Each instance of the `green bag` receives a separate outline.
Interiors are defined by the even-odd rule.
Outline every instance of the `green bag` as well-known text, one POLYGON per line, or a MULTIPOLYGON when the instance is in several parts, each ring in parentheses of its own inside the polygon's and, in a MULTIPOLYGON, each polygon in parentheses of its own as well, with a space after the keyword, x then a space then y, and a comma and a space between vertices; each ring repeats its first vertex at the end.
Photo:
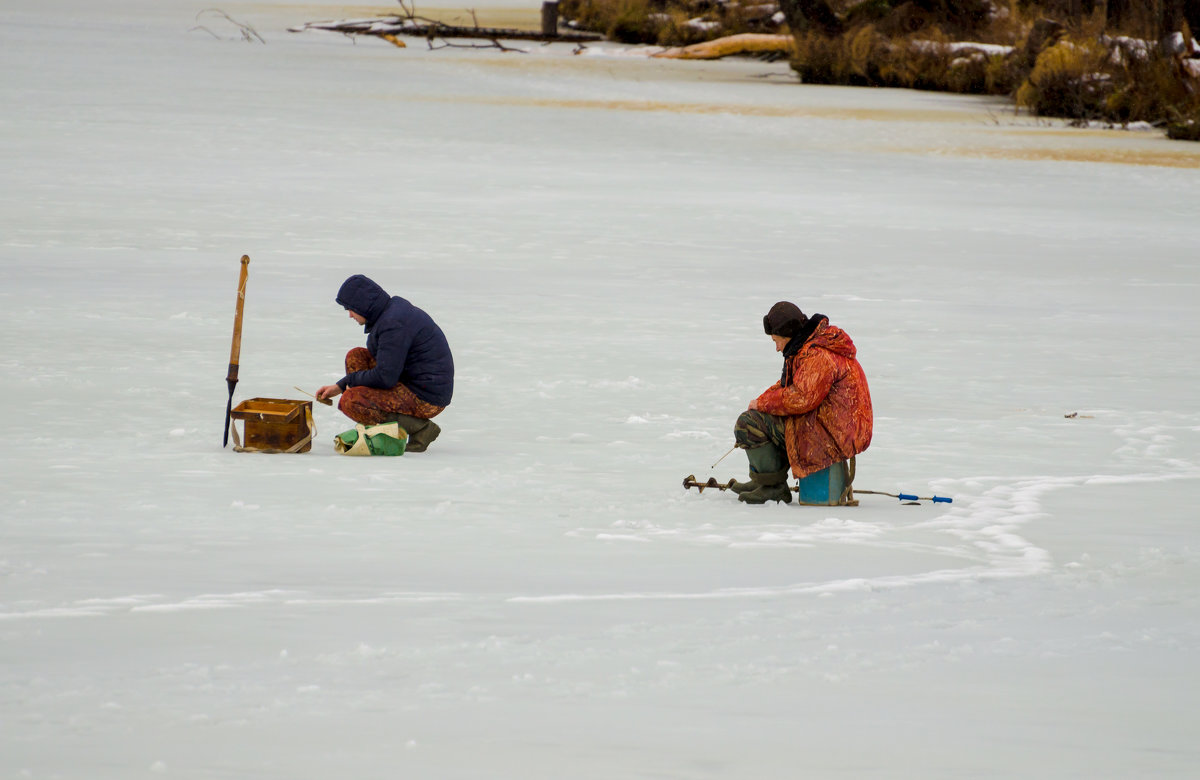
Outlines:
POLYGON ((335 436, 335 449, 342 454, 356 456, 381 455, 393 456, 403 454, 407 443, 408 434, 397 422, 368 426, 359 423, 354 429, 346 431, 335 436))

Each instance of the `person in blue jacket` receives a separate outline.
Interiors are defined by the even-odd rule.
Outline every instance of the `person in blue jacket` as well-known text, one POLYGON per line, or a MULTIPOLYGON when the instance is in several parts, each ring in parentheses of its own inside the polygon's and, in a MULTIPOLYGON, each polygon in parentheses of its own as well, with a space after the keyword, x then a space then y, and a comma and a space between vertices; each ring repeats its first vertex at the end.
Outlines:
POLYGON ((366 347, 352 348, 345 357, 345 376, 335 384, 323 386, 314 394, 320 400, 328 400, 340 395, 339 409, 356 422, 368 425, 398 421, 409 435, 406 452, 422 452, 440 433, 440 428, 431 420, 450 404, 453 392, 454 366, 450 347, 442 330, 426 312, 399 296, 389 296, 381 286, 360 273, 350 277, 342 284, 335 301, 348 311, 349 317, 364 327, 367 337, 366 347))

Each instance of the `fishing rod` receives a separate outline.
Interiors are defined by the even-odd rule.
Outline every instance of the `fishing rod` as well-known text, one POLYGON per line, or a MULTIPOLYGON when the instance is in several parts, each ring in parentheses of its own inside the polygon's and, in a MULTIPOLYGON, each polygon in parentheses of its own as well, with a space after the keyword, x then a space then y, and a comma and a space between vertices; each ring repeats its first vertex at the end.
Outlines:
POLYGON ((293 386, 296 390, 315 399, 318 402, 324 405, 331 406, 333 403, 331 399, 324 398, 320 398, 313 394, 297 386, 293 386))
POLYGON ((732 447, 713 464, 710 468, 714 468, 723 460, 737 448, 736 444, 732 447))

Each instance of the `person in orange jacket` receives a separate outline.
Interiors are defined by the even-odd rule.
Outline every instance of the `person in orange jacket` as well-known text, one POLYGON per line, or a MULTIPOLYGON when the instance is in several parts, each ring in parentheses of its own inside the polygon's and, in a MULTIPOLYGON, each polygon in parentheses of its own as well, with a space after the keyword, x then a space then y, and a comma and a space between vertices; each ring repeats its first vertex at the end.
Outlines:
POLYGON ((750 474, 749 482, 735 482, 732 487, 742 501, 758 505, 771 500, 789 502, 793 499, 787 471, 798 479, 846 460, 867 449, 873 434, 873 414, 868 384, 851 337, 819 313, 808 318, 794 303, 778 301, 763 318, 764 330, 785 358, 780 380, 761 394, 738 419, 734 430, 736 446, 746 450, 750 474))

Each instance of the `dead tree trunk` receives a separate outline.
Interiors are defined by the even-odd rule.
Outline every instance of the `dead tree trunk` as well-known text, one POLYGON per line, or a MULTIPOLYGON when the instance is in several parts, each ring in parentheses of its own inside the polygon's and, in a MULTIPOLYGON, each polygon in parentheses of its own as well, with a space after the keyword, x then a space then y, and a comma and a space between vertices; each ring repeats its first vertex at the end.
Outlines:
POLYGON ((1047 18, 1040 18, 1034 24, 1022 48, 1016 52, 1016 63, 1021 72, 1028 74, 1035 65, 1038 57, 1044 50, 1057 43, 1065 33, 1065 27, 1059 21, 1047 18))
POLYGON ((1200 3, 1195 0, 1107 0, 1105 12, 1107 30, 1115 32, 1124 32, 1132 35, 1162 39, 1166 35, 1181 31, 1185 18, 1191 27, 1193 20, 1200 22, 1200 3))
POLYGON ((1043 5, 1043 10, 1047 17, 1072 24, 1077 23, 1082 15, 1082 0, 1051 0, 1043 5))
POLYGON ((844 25, 825 0, 780 0, 780 8, 784 15, 793 34, 812 29, 828 37, 835 37, 844 32, 844 25))
POLYGON ((1161 39, 1182 29, 1184 4, 1183 0, 1158 0, 1158 37, 1161 39))
MULTIPOLYGON (((910 0, 913 6, 924 11, 931 23, 940 27, 953 29, 966 34, 971 34, 987 25, 993 6, 986 0, 910 0)), ((1057 2, 1075 3, 1082 2, 1082 0, 1057 0, 1057 2)))
POLYGON ((1099 0, 1051 0, 1043 6, 1044 13, 1049 17, 1066 23, 1071 26, 1076 27, 1080 26, 1084 20, 1095 12, 1099 0))
POLYGON ((542 3, 541 10, 541 16, 542 34, 545 36, 553 36, 557 34, 558 22, 558 4, 557 0, 548 0, 542 3))
POLYGON ((1140 4, 1137 0, 1106 0, 1106 28, 1113 31, 1120 31, 1135 23, 1140 21, 1138 11, 1140 4))
POLYGON ((1200 0, 1185 0, 1184 7, 1184 16, 1194 39, 1200 37, 1200 0))

